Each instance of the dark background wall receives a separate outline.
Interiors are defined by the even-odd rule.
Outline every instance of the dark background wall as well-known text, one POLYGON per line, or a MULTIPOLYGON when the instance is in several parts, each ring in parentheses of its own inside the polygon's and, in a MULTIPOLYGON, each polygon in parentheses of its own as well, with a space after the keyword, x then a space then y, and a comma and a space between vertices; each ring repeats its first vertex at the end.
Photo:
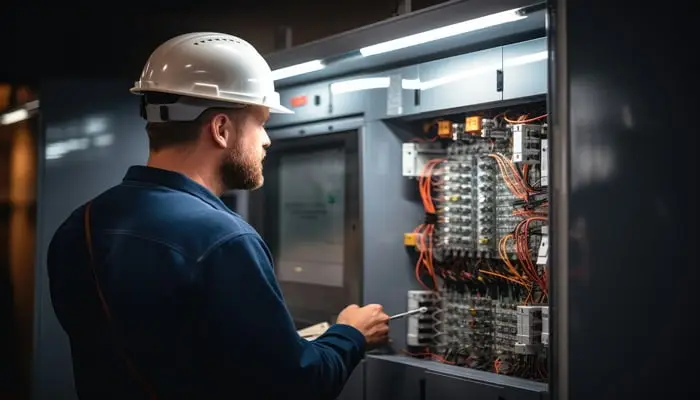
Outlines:
MULTIPOLYGON (((43 8, 3 4, 0 14, 0 35, 5 38, 2 48, 3 56, 0 65, 0 82, 9 80, 30 83, 51 77, 122 77, 136 78, 149 53, 161 42, 178 34, 194 31, 216 31, 238 35, 251 42, 264 54, 274 51, 275 28, 282 25, 290 26, 293 30, 294 46, 389 18, 398 10, 399 0, 325 0, 269 1, 240 0, 226 1, 200 0, 184 2, 158 1, 96 3, 91 7, 75 1, 57 3, 43 8)), ((412 0, 412 8, 416 10, 440 3, 445 0, 412 0)))

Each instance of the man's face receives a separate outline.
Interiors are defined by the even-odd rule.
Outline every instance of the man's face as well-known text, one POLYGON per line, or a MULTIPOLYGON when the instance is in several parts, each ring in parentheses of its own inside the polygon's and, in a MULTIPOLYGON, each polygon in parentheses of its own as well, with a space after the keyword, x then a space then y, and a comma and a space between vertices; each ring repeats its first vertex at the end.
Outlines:
POLYGON ((233 134, 221 162, 220 170, 222 182, 225 190, 253 190, 262 186, 264 181, 263 170, 263 161, 266 154, 266 150, 270 145, 270 140, 265 130, 264 125, 269 117, 269 112, 266 107, 249 107, 242 111, 237 113, 236 117, 231 120, 231 130, 233 134))

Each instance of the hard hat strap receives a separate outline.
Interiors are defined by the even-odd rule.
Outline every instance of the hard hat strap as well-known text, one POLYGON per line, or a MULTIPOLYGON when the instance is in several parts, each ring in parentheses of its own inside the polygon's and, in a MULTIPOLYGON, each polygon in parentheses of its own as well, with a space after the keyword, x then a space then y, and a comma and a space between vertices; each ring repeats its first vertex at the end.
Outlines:
POLYGON ((214 101, 205 101, 183 97, 178 102, 165 104, 151 104, 144 102, 142 105, 142 117, 149 122, 181 122, 194 121, 205 111, 212 108, 220 108, 237 109, 246 107, 247 105, 214 101))

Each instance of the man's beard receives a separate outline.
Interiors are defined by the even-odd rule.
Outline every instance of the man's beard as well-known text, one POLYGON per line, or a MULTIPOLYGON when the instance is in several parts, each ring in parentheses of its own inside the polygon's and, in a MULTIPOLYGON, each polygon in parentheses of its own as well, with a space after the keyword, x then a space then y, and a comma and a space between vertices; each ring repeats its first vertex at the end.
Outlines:
POLYGON ((262 165, 262 160, 253 160, 246 157, 242 152, 237 149, 233 149, 222 161, 220 169, 221 178, 225 190, 252 190, 257 189, 262 186, 263 182, 262 165))

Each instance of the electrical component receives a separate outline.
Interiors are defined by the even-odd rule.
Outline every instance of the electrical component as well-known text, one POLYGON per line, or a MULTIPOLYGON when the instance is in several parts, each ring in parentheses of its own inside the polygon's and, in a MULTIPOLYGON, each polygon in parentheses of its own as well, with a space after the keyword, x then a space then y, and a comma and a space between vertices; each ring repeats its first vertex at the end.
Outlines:
POLYGON ((465 132, 472 134, 477 134, 480 136, 482 133, 482 118, 479 116, 474 116, 466 118, 465 123, 465 132))
POLYGON ((476 181, 475 189, 478 206, 476 208, 476 224, 477 244, 476 249, 479 253, 490 257, 496 254, 498 241, 496 221, 497 217, 495 190, 497 187, 498 177, 495 164, 492 159, 482 156, 475 158, 476 162, 476 181))
POLYGON ((475 194, 472 190, 474 178, 474 160, 473 155, 463 150, 464 148, 453 145, 448 148, 448 159, 443 168, 443 193, 439 208, 439 225, 437 246, 444 250, 470 253, 476 250, 475 241, 475 194))
POLYGON ((452 138, 453 136, 453 125, 451 121, 447 120, 439 120, 441 121, 437 121, 437 136, 441 138, 452 138))
POLYGON ((490 362, 494 344, 493 303, 491 298, 482 296, 474 296, 468 293, 464 294, 450 291, 443 296, 443 311, 444 315, 440 329, 442 335, 437 347, 456 352, 457 359, 470 367, 475 368, 482 364, 490 362))
POLYGON ((544 187, 548 186, 549 164, 548 139, 542 139, 540 145, 540 185, 544 187))
POLYGON ((414 290, 408 292, 407 310, 412 310, 419 309, 422 307, 427 307, 427 312, 414 314, 407 317, 407 345, 413 347, 423 347, 433 345, 435 338, 435 316, 436 310, 440 308, 438 297, 435 292, 426 290, 414 290))
POLYGON ((510 137, 510 132, 506 129, 500 128, 496 120, 483 118, 481 120, 481 137, 486 138, 501 139, 505 139, 510 137))
POLYGON ((542 311, 540 306, 517 306, 516 312, 517 320, 517 343, 528 344, 536 344, 541 342, 542 311))
POLYGON ((411 232, 409 233, 405 233, 404 236, 404 245, 408 247, 417 247, 418 244, 420 239, 419 238, 420 234, 419 234, 415 232, 411 232))
POLYGON ((517 321, 517 330, 516 341, 514 349, 516 354, 533 355, 538 353, 540 349, 542 325, 542 313, 541 306, 518 306, 516 311, 517 321))
POLYGON ((494 321, 495 339, 495 349, 498 355, 512 353, 516 342, 518 320, 516 311, 517 305, 514 303, 505 301, 507 302, 495 302, 495 317, 494 321))
POLYGON ((541 340, 542 344, 546 345, 547 347, 549 344, 549 307, 547 306, 542 306, 542 329, 541 340))
POLYGON ((539 248, 538 253, 536 265, 547 265, 548 255, 549 243, 548 239, 548 235, 543 235, 541 239, 539 248))
MULTIPOLYGON (((431 322, 412 319, 409 324, 408 343, 412 346, 427 346, 420 354, 451 364, 538 380, 546 379, 546 353, 542 340, 548 341, 549 329, 543 327, 543 305, 547 301, 548 201, 546 190, 542 187, 542 165, 546 159, 546 146, 542 152, 542 142, 546 136, 546 125, 513 122, 501 113, 494 113, 498 117, 465 116, 461 123, 444 120, 437 121, 437 133, 446 152, 424 163, 424 172, 419 175, 419 187, 425 213, 424 222, 412 233, 405 234, 404 243, 420 251, 415 274, 421 284, 428 289, 433 288, 435 297, 435 311, 431 322), (433 284, 422 281, 429 276, 433 284)), ((530 122, 542 120, 543 116, 528 119, 526 113, 518 121, 530 122)), ((414 301, 408 309, 419 305, 414 301)))
POLYGON ((403 152, 402 156, 403 170, 403 177, 417 177, 422 176, 426 163, 432 159, 445 154, 445 152, 439 143, 426 142, 424 143, 404 143, 402 148, 403 152))
MULTIPOLYGON (((483 257, 498 257, 499 239, 511 232, 523 218, 513 215, 513 203, 517 200, 501 176, 503 172, 499 170, 499 163, 505 159, 498 153, 507 151, 508 143, 504 140, 488 140, 472 138, 468 141, 457 142, 450 145, 447 151, 448 159, 443 168, 443 194, 439 206, 439 222, 437 247, 444 252, 483 257)), ((509 252, 514 253, 512 247, 509 252)))
POLYGON ((520 163, 539 163, 540 155, 540 141, 543 136, 543 125, 519 124, 512 125, 512 138, 513 142, 512 157, 513 162, 520 163))

